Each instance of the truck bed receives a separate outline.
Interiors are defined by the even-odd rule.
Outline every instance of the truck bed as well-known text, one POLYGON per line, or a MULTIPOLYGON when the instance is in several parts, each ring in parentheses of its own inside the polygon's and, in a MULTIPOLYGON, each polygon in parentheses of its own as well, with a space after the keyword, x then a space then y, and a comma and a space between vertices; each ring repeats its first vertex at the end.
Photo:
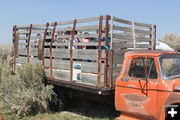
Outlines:
POLYGON ((13 35, 14 71, 18 67, 25 63, 38 64, 42 64, 49 80, 47 82, 50 84, 76 89, 84 91, 96 93, 107 94, 114 90, 114 82, 120 73, 123 60, 124 53, 129 50, 146 49, 155 49, 156 29, 155 25, 136 22, 123 19, 108 15, 90 18, 80 19, 76 19, 68 21, 42 24, 16 25, 13 28, 13 35), (84 42, 83 39, 87 38, 90 42, 84 42), (75 39, 79 40, 78 42, 74 42, 75 39), (145 44, 137 44, 141 42, 145 44))

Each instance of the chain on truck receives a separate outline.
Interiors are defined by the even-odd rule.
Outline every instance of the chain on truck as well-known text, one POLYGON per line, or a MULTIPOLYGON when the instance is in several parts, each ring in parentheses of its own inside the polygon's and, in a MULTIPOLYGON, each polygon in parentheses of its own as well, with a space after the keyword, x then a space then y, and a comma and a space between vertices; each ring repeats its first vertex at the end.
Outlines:
POLYGON ((72 95, 100 101, 113 103, 117 111, 121 111, 121 115, 118 119, 124 118, 145 119, 158 119, 163 120, 166 116, 166 105, 180 104, 180 81, 180 54, 176 52, 168 52, 155 50, 156 36, 156 25, 142 23, 123 19, 108 15, 90 18, 80 19, 76 19, 68 21, 41 24, 19 25, 15 25, 13 28, 13 42, 14 64, 13 69, 15 70, 24 63, 38 64, 42 64, 48 78, 47 83, 54 85, 60 100, 64 98, 64 96, 72 95))

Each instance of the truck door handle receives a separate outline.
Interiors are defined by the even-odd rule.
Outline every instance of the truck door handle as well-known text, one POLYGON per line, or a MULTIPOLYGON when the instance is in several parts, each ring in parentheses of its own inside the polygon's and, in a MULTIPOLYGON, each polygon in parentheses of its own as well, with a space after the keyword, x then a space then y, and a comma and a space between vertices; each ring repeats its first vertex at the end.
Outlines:
POLYGON ((129 81, 128 78, 122 78, 121 81, 125 82, 129 81))

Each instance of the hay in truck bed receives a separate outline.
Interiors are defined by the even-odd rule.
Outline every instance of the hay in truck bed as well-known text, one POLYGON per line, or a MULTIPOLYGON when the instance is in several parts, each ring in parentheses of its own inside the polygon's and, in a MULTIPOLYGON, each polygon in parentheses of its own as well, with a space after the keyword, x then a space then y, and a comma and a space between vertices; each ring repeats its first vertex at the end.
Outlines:
POLYGON ((43 65, 46 73, 49 78, 47 82, 54 85, 58 85, 64 87, 71 88, 94 93, 103 94, 108 94, 109 92, 114 90, 114 86, 115 80, 120 73, 123 60, 124 53, 129 50, 146 49, 155 49, 156 31, 156 26, 151 24, 146 24, 127 20, 108 15, 96 17, 81 19, 76 19, 68 21, 42 24, 16 25, 13 28, 14 65, 14 69, 19 66, 25 63, 29 63, 36 64, 38 63, 43 65))

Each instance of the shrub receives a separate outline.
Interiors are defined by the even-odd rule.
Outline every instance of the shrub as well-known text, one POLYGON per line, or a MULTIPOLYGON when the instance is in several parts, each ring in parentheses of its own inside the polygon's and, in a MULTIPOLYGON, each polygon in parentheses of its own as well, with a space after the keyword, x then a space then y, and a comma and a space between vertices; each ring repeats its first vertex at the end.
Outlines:
POLYGON ((9 66, 8 57, 4 60, 2 59, 5 52, 1 51, 0 56, 0 99, 1 107, 9 110, 14 112, 19 116, 25 116, 31 114, 35 114, 39 112, 43 112, 48 111, 48 105, 50 100, 51 102, 51 97, 53 93, 53 86, 49 85, 45 85, 43 82, 45 75, 44 71, 41 65, 36 65, 34 66, 30 64, 25 64, 18 68, 16 74, 14 75, 11 74, 11 67, 9 66))
POLYGON ((166 33, 164 37, 159 40, 167 44, 173 48, 173 49, 177 51, 180 50, 179 47, 180 49, 180 43, 179 45, 180 40, 180 36, 176 34, 172 33, 166 33))

